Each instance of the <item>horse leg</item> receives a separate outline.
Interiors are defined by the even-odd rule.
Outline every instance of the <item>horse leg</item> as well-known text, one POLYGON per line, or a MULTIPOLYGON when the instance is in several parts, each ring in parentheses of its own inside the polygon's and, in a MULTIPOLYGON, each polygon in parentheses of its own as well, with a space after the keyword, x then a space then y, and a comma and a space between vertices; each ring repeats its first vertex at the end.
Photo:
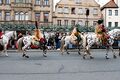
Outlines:
POLYGON ((46 55, 47 49, 45 45, 43 47, 43 56, 46 57, 48 57, 46 55))
POLYGON ((23 47, 22 48, 23 53, 22 57, 29 58, 28 54, 27 56, 26 53, 26 49, 28 46, 28 44, 27 44, 23 47))
POLYGON ((105 58, 108 59, 109 59, 108 55, 109 49, 109 47, 106 47, 106 54, 105 58))
POLYGON ((24 49, 22 57, 29 58, 29 57, 30 56, 26 55, 26 51, 24 49))
POLYGON ((70 53, 69 54, 67 46, 64 46, 65 49, 67 54, 69 55, 70 53))
POLYGON ((119 49, 119 57, 120 55, 120 47, 119 49))
POLYGON ((87 54, 88 56, 88 51, 86 46, 84 49, 84 52, 83 59, 86 59, 87 54))
POLYGON ((89 54, 90 59, 94 59, 95 58, 91 55, 90 50, 90 48, 88 48, 87 50, 88 56, 89 54))
POLYGON ((4 50, 3 50, 5 54, 5 56, 9 57, 8 56, 7 49, 7 44, 4 45, 4 50))
POLYGON ((77 49, 78 47, 78 54, 81 55, 80 50, 80 45, 78 45, 77 49))
POLYGON ((117 57, 113 48, 112 47, 111 45, 110 48, 113 54, 113 58, 116 59, 117 57))

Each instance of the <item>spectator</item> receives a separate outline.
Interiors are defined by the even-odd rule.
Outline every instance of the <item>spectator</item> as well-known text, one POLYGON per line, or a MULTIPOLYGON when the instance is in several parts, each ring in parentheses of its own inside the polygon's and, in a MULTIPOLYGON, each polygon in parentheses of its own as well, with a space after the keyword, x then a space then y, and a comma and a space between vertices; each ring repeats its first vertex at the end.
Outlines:
POLYGON ((56 33, 55 37, 56 49, 59 49, 60 47, 60 40, 59 33, 56 33))
POLYGON ((3 35, 2 29, 0 29, 0 39, 2 39, 2 35, 3 35))
POLYGON ((49 49, 54 49, 54 37, 50 35, 49 40, 48 38, 48 43, 49 49))

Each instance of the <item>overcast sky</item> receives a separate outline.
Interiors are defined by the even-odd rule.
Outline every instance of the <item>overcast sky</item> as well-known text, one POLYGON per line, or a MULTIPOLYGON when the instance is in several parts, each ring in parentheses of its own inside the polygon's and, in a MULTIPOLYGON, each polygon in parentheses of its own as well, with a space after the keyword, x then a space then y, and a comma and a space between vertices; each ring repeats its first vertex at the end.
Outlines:
MULTIPOLYGON (((109 1, 111 0, 95 0, 101 5, 103 5, 109 1)), ((54 5, 58 2, 61 0, 54 0, 54 5)))

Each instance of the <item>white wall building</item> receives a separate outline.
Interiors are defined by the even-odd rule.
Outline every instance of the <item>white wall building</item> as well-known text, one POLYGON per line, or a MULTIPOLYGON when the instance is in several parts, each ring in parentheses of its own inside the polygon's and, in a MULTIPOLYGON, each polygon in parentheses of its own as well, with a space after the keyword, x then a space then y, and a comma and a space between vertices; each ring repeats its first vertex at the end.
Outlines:
POLYGON ((79 24, 83 26, 86 25, 87 22, 89 26, 95 26, 97 21, 98 21, 98 18, 99 20, 101 16, 100 5, 94 0, 61 0, 56 4, 55 11, 55 12, 53 16, 53 24, 56 25, 60 25, 58 26, 65 25, 70 25, 75 26, 73 25, 79 24), (89 9, 89 13, 88 20, 90 21, 87 21, 86 13, 86 9, 89 9))
POLYGON ((107 27, 120 27, 120 7, 119 9, 120 5, 120 0, 111 0, 107 3, 101 8, 103 16, 104 21, 104 25, 107 27))

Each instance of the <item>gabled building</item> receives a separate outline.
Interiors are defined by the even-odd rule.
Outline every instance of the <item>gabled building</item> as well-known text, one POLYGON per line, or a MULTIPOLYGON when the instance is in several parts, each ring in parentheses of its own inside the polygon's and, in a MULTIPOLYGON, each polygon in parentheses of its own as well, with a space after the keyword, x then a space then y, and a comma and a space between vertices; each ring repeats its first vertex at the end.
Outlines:
POLYGON ((61 0, 56 4, 55 9, 55 11, 53 15, 53 24, 56 25, 60 25, 58 26, 64 25, 62 26, 66 25, 70 25, 75 26, 73 25, 79 24, 83 26, 87 25, 85 24, 88 23, 88 26, 95 26, 98 19, 102 17, 101 16, 100 5, 94 0, 61 0), (89 12, 87 17, 86 15, 86 10, 89 9, 89 12), (88 22, 87 20, 88 17, 88 22))
POLYGON ((109 2, 104 5, 101 9, 103 15, 104 25, 107 27, 120 27, 120 7, 119 9, 120 4, 120 0, 110 0, 109 2))
POLYGON ((0 0, 0 23, 8 22, 11 23, 28 23, 28 24, 30 23, 34 23, 34 21, 39 21, 40 24, 44 25, 48 24, 52 24, 53 22, 52 16, 53 12, 53 0, 0 0))

